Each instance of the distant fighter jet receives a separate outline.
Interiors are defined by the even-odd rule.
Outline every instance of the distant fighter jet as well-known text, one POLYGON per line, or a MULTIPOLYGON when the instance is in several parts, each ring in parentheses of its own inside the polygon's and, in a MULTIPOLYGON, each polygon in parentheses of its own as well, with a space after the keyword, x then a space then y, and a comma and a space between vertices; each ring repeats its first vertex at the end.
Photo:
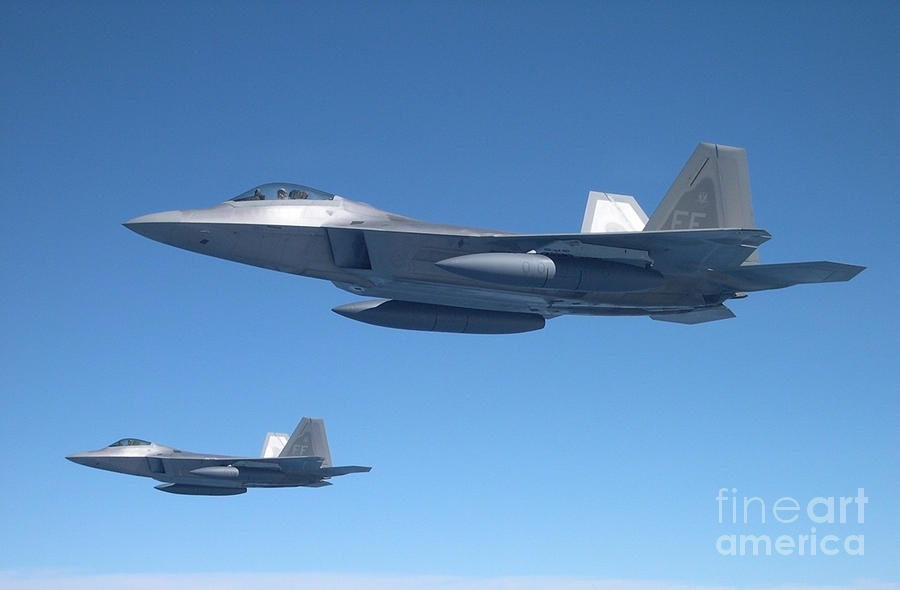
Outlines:
POLYGON ((286 434, 268 433, 260 458, 251 458, 192 453, 133 438, 122 439, 103 449, 69 455, 67 459, 83 465, 116 472, 153 478, 166 483, 156 486, 158 490, 171 493, 193 495, 233 495, 245 493, 249 487, 319 487, 331 485, 326 479, 346 474, 371 471, 371 467, 353 466, 333 467, 323 420, 304 417, 290 437, 286 434))
POLYGON ((284 183, 263 184, 212 208, 154 213, 127 221, 125 226, 153 240, 200 253, 275 270, 327 280, 352 293, 383 298, 338 305, 333 311, 349 318, 380 326, 427 331, 475 333, 516 333, 544 328, 545 320, 561 315, 648 315, 655 320, 692 324, 735 317, 723 302, 757 291, 808 283, 848 281, 865 267, 829 262, 759 264, 757 247, 772 237, 754 224, 745 149, 701 142, 650 219, 632 196, 590 191, 580 234, 519 234, 430 223, 394 214, 308 187, 284 183))

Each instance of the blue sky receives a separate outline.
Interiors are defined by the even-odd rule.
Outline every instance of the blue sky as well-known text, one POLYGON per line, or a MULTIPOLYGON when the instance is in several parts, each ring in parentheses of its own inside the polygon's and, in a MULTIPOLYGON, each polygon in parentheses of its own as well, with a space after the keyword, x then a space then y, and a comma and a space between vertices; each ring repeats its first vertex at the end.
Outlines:
POLYGON ((788 584, 900 584, 896 532, 900 527, 896 232, 899 174, 898 2, 838 3, 316 3, 112 3, 4 2, 0 11, 0 173, 7 211, 2 220, 2 443, 8 462, 0 480, 6 534, 0 574, 8 587, 97 586, 97 580, 199 580, 236 572, 288 585, 321 572, 355 587, 448 586, 447 575, 462 588, 509 587, 616 587, 612 581, 675 587, 775 587, 788 584), (527 232, 578 231, 589 189, 633 194, 650 213, 700 140, 747 147, 757 224, 775 237, 760 250, 763 261, 835 260, 868 266, 853 282, 756 294, 733 305, 737 319, 689 328, 637 318, 558 318, 541 332, 499 337, 400 332, 353 323, 328 311, 354 297, 324 282, 229 263, 162 246, 127 231, 120 222, 151 211, 211 206, 264 181, 291 180, 425 220, 527 232), (267 430, 290 431, 302 415, 325 417, 336 462, 374 465, 372 473, 341 478, 332 488, 257 491, 233 498, 185 498, 160 494, 148 480, 89 470, 64 461, 64 455, 133 435, 195 451, 256 454, 267 430), (810 523, 719 525, 715 496, 722 487, 764 498, 868 495, 864 524, 820 525, 819 533, 865 534, 865 556, 726 557, 714 548, 721 533, 808 534, 810 523))

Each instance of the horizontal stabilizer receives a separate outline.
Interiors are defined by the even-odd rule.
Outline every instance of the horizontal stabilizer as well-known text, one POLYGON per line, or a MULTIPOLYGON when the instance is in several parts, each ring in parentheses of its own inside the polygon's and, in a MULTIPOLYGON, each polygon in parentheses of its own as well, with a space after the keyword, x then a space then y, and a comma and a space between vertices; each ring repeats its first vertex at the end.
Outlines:
POLYGON ((682 312, 677 312, 653 314, 650 315, 651 319, 661 321, 686 324, 690 325, 707 322, 727 319, 735 317, 734 313, 730 309, 723 305, 719 305, 682 312))
POLYGON ((798 284, 848 281, 861 272, 866 267, 825 261, 756 265, 749 265, 720 273, 724 282, 737 291, 755 291, 782 288, 798 284))
POLYGON ((362 473, 371 471, 371 467, 367 466, 341 466, 337 467, 322 468, 320 472, 327 476, 339 476, 354 473, 362 473))
POLYGON ((170 483, 155 486, 155 489, 165 492, 170 493, 186 495, 200 495, 215 496, 236 495, 245 493, 247 489, 243 487, 229 487, 201 486, 170 483))

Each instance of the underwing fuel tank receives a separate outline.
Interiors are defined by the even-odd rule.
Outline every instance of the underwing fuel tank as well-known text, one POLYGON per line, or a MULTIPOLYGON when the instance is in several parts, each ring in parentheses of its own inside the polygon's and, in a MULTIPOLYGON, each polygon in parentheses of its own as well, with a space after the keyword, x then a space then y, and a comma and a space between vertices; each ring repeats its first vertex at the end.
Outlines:
POLYGON ((662 275, 654 270, 621 263, 588 258, 577 258, 570 256, 551 256, 527 253, 479 253, 450 258, 437 262, 437 266, 449 272, 468 278, 492 283, 526 287, 581 291, 610 292, 625 292, 644 291, 658 287, 663 281, 662 275))
POLYGON ((237 495, 246 493, 247 489, 243 487, 228 487, 200 486, 170 483, 167 483, 155 486, 155 489, 168 493, 186 495, 222 496, 237 495))
POLYGON ((544 317, 537 314, 494 311, 392 300, 377 299, 350 303, 333 308, 334 312, 351 319, 378 326, 423 331, 478 334, 503 334, 518 333, 542 329, 546 323, 544 317))

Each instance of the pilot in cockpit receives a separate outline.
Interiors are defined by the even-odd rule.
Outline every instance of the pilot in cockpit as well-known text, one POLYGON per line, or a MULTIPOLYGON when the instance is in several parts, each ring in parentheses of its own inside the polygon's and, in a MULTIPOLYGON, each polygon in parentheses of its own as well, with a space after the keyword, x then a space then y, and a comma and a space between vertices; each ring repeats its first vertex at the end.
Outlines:
POLYGON ((253 196, 250 200, 265 200, 266 198, 264 193, 258 188, 256 188, 253 196))
POLYGON ((288 195, 287 191, 283 188, 279 188, 277 191, 277 199, 280 200, 284 200, 288 199, 288 195))

